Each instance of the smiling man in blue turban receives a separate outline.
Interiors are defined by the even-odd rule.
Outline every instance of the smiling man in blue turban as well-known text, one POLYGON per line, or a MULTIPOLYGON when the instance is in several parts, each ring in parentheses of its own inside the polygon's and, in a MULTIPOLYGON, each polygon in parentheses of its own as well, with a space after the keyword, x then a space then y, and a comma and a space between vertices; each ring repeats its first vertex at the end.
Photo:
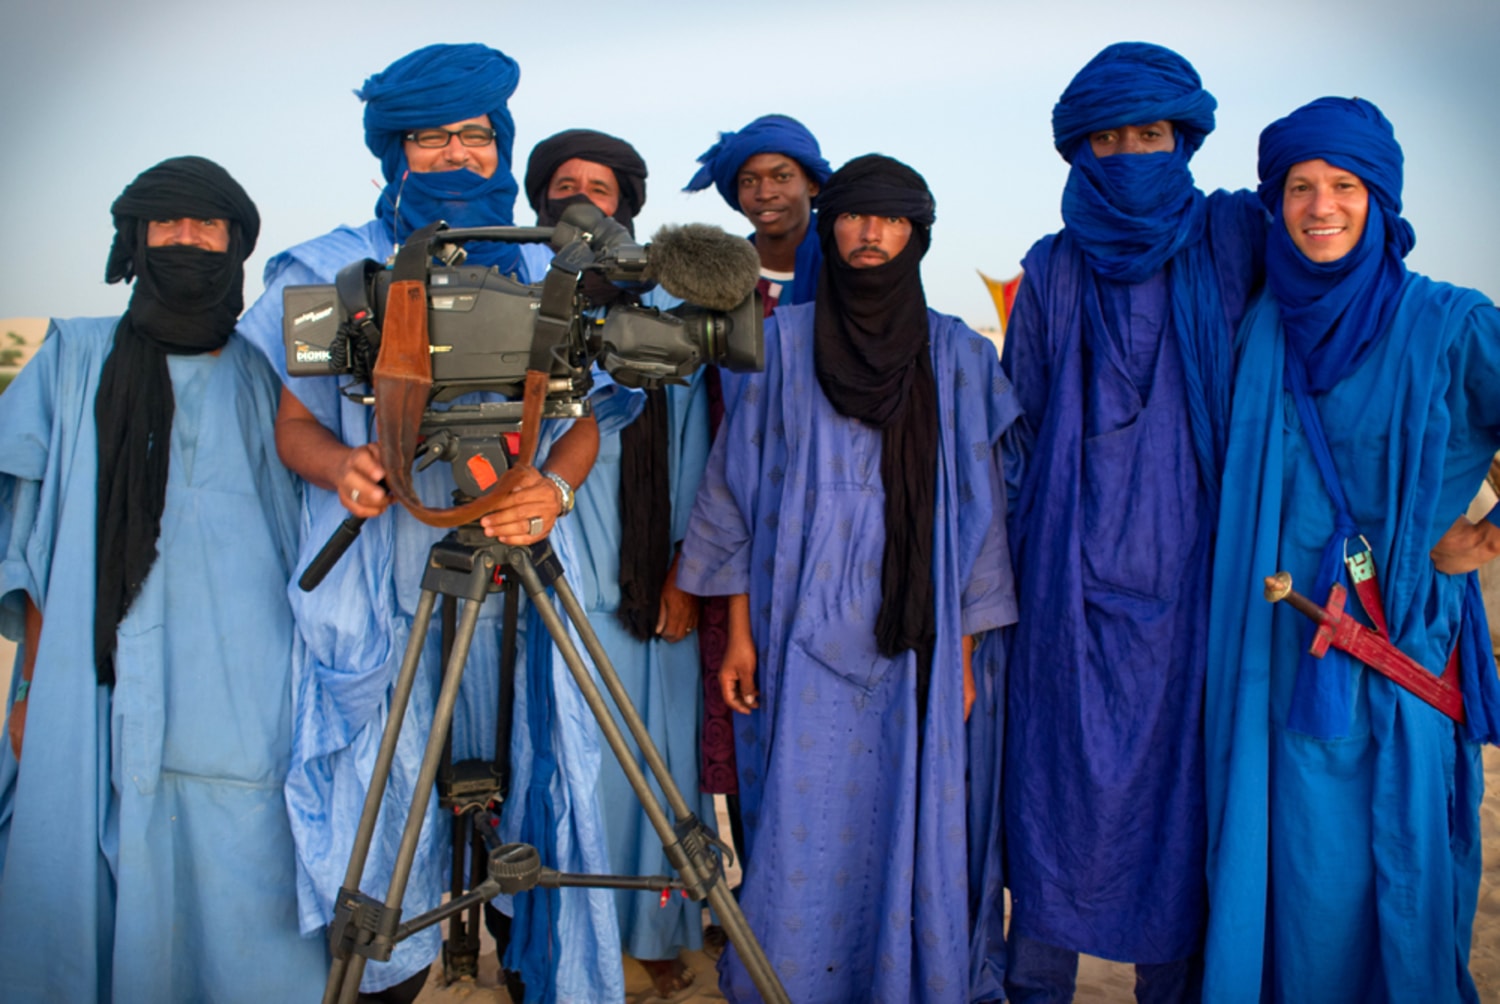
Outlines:
POLYGON ((822 261, 812 204, 832 173, 815 137, 797 119, 774 113, 758 118, 739 131, 721 133, 718 142, 698 158, 700 167, 684 190, 692 193, 713 185, 728 205, 750 219, 755 231, 751 238, 762 261, 762 281, 759 287, 768 314, 775 307, 812 301, 822 261))
MULTIPOLYGON (((361 87, 367 148, 380 159, 386 183, 369 224, 342 228, 274 256, 265 267, 265 295, 246 315, 246 331, 284 378, 276 440, 282 460, 304 480, 300 570, 348 514, 369 519, 361 534, 318 590, 292 593, 301 643, 295 677, 296 730, 287 794, 297 841, 303 929, 316 930, 332 917, 388 709, 391 685, 406 643, 430 546, 442 533, 390 504, 375 443, 374 410, 342 395, 338 376, 286 378, 282 294, 288 285, 331 283, 340 267, 364 258, 382 261, 416 229, 440 218, 455 226, 510 225, 517 185, 511 172, 512 120, 505 104, 518 84, 519 68, 508 56, 483 44, 431 45, 402 57, 361 87)), ((594 723, 561 659, 544 661, 551 648, 542 644, 517 665, 516 708, 548 708, 513 733, 511 790, 544 800, 556 826, 539 823, 527 796, 508 800, 501 826, 508 840, 522 837, 544 849, 560 834, 562 871, 609 871, 595 793, 599 752, 594 723)), ((531 992, 577 1000, 612 1000, 623 996, 618 932, 608 891, 570 889, 518 897, 517 908, 528 911, 505 965, 521 971, 531 992)), ((537 466, 505 504, 508 513, 536 528, 511 543, 529 543, 548 535, 565 568, 578 564, 563 517, 599 446, 596 418, 544 425, 537 466)), ((365 875, 364 889, 383 898, 433 710, 440 673, 441 625, 434 619, 405 728, 365 875)), ((452 727, 454 759, 492 758, 498 695, 503 603, 482 606, 452 727)), ((418 992, 439 945, 436 926, 399 944, 390 962, 366 967, 361 989, 403 999, 418 992)), ((433 799, 402 906, 407 917, 435 906, 445 886, 448 831, 433 799)), ((541 279, 547 255, 521 255, 515 245, 468 243, 469 262, 490 265, 528 282, 541 279)), ((448 505, 454 481, 441 463, 412 476, 419 496, 430 507, 448 505)), ((599 378, 594 415, 607 423, 611 384, 599 378)))
POLYGON ((1071 167, 1061 203, 1065 229, 1038 242, 1028 253, 1002 360, 1025 410, 1005 453, 1020 609, 1009 665, 1003 794, 1008 881, 1013 897, 1007 989, 1013 1001, 1071 1000, 1079 951, 1137 964, 1137 997, 1144 1001, 1194 1000, 1204 912, 1201 698, 1206 666, 1206 587, 1230 379, 1232 334, 1256 280, 1264 214, 1250 193, 1205 195, 1194 186, 1188 161, 1214 126, 1215 101, 1186 59, 1158 45, 1122 42, 1102 50, 1070 83, 1052 113, 1055 145, 1071 167))
POLYGON ((1210 926, 1206 949, 1205 998, 1220 1001, 1477 1002, 1467 965, 1481 866, 1478 808, 1483 789, 1480 743, 1500 740, 1500 693, 1474 574, 1449 575, 1434 568, 1430 550, 1468 505, 1500 440, 1500 312, 1480 293, 1429 280, 1404 267, 1415 234, 1401 214, 1403 156, 1389 123, 1373 104, 1359 99, 1323 98, 1268 126, 1260 139, 1260 196, 1274 217, 1266 247, 1267 289, 1243 320, 1214 581, 1205 733, 1208 752, 1210 926), (1295 588, 1322 604, 1335 582, 1350 590, 1349 610, 1435 676, 1455 666, 1462 710, 1451 716, 1336 649, 1320 660, 1308 653, 1312 621, 1263 599, 1257 583, 1277 570, 1290 571, 1295 588))

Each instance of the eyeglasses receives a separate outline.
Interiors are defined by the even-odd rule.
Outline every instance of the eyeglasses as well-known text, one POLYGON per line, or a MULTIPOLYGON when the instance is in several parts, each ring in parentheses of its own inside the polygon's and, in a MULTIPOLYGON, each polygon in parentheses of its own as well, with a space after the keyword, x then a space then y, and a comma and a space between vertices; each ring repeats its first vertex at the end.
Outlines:
POLYGON ((410 131, 404 135, 404 139, 414 143, 420 148, 437 149, 448 146, 452 137, 458 137, 464 147, 481 147, 493 144, 496 134, 495 129, 474 125, 469 125, 458 129, 433 128, 410 131))

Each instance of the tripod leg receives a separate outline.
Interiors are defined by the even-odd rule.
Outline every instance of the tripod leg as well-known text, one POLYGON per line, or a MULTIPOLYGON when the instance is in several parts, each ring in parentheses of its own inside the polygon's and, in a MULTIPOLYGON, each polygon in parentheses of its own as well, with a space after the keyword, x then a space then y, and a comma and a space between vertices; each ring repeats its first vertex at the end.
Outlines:
MULTIPOLYGON (((389 911, 399 914, 414 859, 426 808, 443 755, 444 745, 456 704, 465 665, 481 607, 494 567, 492 559, 482 556, 475 562, 450 659, 444 675, 430 731, 394 865, 386 905, 389 911)), ((361 955, 354 955, 349 961, 340 1004, 354 1004, 366 959, 361 955)), ((408 654, 415 645, 418 656, 426 634, 425 624, 420 636, 414 628, 408 654)), ((426 609, 429 621, 432 603, 428 599, 426 609)))
MULTIPOLYGON (((703 867, 707 853, 696 859, 680 852, 678 835, 650 788, 607 704, 568 634, 560 616, 550 600, 528 552, 514 554, 511 562, 572 674, 599 727, 669 855, 689 888, 703 889, 763 999, 772 1004, 791 1004, 788 995, 722 878, 705 872, 716 866, 703 867)), ((674 813, 681 819, 692 814, 603 648, 561 572, 551 584, 589 654, 674 813)))
MULTIPOLYGON (((412 629, 392 693, 389 712, 362 811, 343 885, 343 889, 357 889, 361 880, 411 692, 427 631, 436 600, 436 593, 424 589, 420 594, 412 629)), ((332 961, 323 999, 325 1004, 333 1004, 348 976, 349 957, 339 958, 336 954, 332 961)), ((353 978, 356 993, 363 966, 363 959, 353 978)))

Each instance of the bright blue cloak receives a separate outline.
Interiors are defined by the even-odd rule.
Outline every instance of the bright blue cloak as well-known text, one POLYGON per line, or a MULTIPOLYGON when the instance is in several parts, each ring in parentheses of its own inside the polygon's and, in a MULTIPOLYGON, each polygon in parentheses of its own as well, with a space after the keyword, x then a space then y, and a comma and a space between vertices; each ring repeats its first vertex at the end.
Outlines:
MULTIPOLYGON (((673 645, 659 639, 643 642, 631 635, 617 617, 619 602, 621 451, 618 431, 601 437, 600 451, 589 477, 579 489, 575 525, 579 562, 570 579, 618 673, 684 797, 709 827, 715 826, 712 800, 699 793, 699 737, 702 719, 702 676, 696 632, 673 645)), ((682 540, 708 452, 707 398, 701 369, 687 385, 667 387, 672 541, 682 540)), ((638 959, 674 958, 680 949, 702 947, 702 904, 674 894, 664 907, 658 893, 619 890, 616 897, 624 950, 638 959)), ((606 750, 600 774, 600 794, 608 835, 611 866, 618 873, 643 875, 675 875, 656 832, 649 823, 617 760, 606 750)), ((660 789, 653 783, 652 790, 660 802, 660 789)))
MULTIPOLYGON (((1206 948, 1205 1001, 1477 1001, 1467 964, 1481 865, 1478 807, 1484 790, 1480 753, 1445 717, 1385 678, 1348 659, 1324 668, 1349 673, 1354 697, 1346 736, 1321 742, 1286 728, 1299 654, 1308 642, 1301 614, 1262 599, 1262 578, 1284 568, 1307 590, 1334 525, 1333 511, 1282 378, 1285 341, 1275 302, 1266 295, 1244 319, 1212 594, 1205 730, 1208 770, 1210 920, 1206 948)), ((1477 293, 1408 274, 1393 321, 1369 357, 1316 402, 1354 518, 1373 549, 1393 639, 1407 654, 1435 671, 1444 665, 1459 633, 1470 577, 1437 573, 1428 551, 1467 506, 1500 440, 1500 313, 1477 293)), ((1469 707, 1482 680, 1464 682, 1469 707)), ((1485 666, 1487 687, 1496 686, 1493 664, 1485 666)))
POLYGON ((283 590, 295 551, 296 487, 274 453, 272 433, 279 384, 256 350, 233 336, 219 355, 167 357, 175 400, 167 492, 156 561, 119 629, 114 689, 96 684, 93 651, 97 438, 93 403, 117 318, 54 321, 45 343, 0 400, 0 606, 5 634, 19 638, 24 593, 43 615, 21 762, 0 742, 0 966, 9 999, 62 1001, 303 1000, 317 997, 328 965, 324 944, 298 935, 293 846, 282 791, 291 743, 289 688, 292 621, 283 590))
MULTIPOLYGON (((298 633, 293 679, 295 727, 287 793, 297 845, 301 926, 309 932, 328 924, 347 863, 389 706, 389 692, 407 642, 430 546, 443 532, 420 523, 397 505, 364 525, 361 535, 319 587, 307 593, 289 585, 298 633)), ((596 725, 561 657, 552 660, 551 752, 557 772, 545 786, 555 821, 547 858, 565 871, 608 872, 608 858, 596 791, 600 752, 596 725)), ((556 1000, 586 1002, 620 1000, 624 991, 613 899, 608 891, 572 888, 559 891, 555 954, 538 963, 556 973, 556 1000)), ((273 257, 266 266, 266 292, 244 317, 243 329, 285 377, 281 297, 286 285, 329 282, 340 267, 363 257, 382 260, 390 253, 392 236, 378 220, 357 229, 344 227, 273 257)), ((384 899, 433 712, 441 674, 439 618, 433 618, 361 888, 384 899)), ((457 759, 493 756, 502 605, 497 596, 482 606, 453 722, 453 752, 457 759)), ((527 728, 530 688, 523 626, 515 692, 510 798, 502 815, 502 837, 544 842, 523 819, 536 741, 527 728)), ((433 797, 402 908, 406 918, 436 906, 448 886, 449 828, 433 797)), ((287 379, 287 388, 344 443, 357 446, 374 439, 373 410, 343 398, 333 377, 287 379)), ((368 965, 361 988, 372 991, 395 984, 430 965, 442 938, 434 926, 398 945, 390 963, 368 965)), ((334 493, 304 484, 298 574, 347 514, 334 493)), ((637 399, 598 377, 592 401, 602 434, 627 418, 637 399)), ((451 505, 451 476, 437 464, 413 477, 419 495, 427 505, 451 505)), ((578 567, 569 520, 561 520, 550 539, 566 571, 578 567)), ((567 424, 549 421, 543 431, 538 464, 567 424)), ((522 252, 523 282, 541 277, 530 271, 548 256, 522 252)))
MULTIPOLYGON (((708 463, 682 552, 679 584, 704 596, 748 593, 758 658, 759 711, 736 719, 741 798, 750 849, 739 902, 771 961, 795 1001, 967 1001, 969 977, 965 772, 961 639, 1010 624, 1015 616, 997 456, 999 438, 1018 411, 992 345, 953 318, 928 312, 940 427, 933 551, 937 629, 927 716, 919 753, 913 653, 887 659, 877 651, 874 633, 885 531, 879 431, 836 413, 818 386, 813 364, 813 306, 779 308, 766 326, 766 371, 738 381, 708 463)), ((731 1001, 756 1000, 756 993, 733 947, 720 962, 721 985, 731 1001)), ((994 673, 981 645, 975 675, 994 673)))
MULTIPOLYGON (((1198 949, 1204 913, 1201 703, 1206 665, 1206 593, 1212 532, 1210 509, 1192 440, 1184 363, 1172 330, 1169 267, 1135 286, 1097 278, 1066 229, 1031 249, 1006 342, 1004 363, 1025 411, 1006 443, 1006 476, 1016 495, 1011 524, 1021 609, 1008 666, 1004 777, 1006 876, 1021 934, 1047 944, 1128 962, 1164 963, 1188 957, 1198 949)), ((1255 276, 1253 248, 1264 216, 1252 193, 1209 195, 1205 236, 1223 311, 1224 355, 1255 276)))

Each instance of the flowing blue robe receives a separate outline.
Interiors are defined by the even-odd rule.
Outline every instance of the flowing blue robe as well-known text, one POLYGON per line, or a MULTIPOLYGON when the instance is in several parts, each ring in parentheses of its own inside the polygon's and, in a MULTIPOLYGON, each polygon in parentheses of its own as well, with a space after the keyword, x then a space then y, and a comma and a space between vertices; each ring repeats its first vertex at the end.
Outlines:
POLYGON ((118 630, 115 687, 97 685, 93 654, 97 441, 94 405, 99 376, 113 343, 116 318, 55 321, 37 354, 0 399, 0 628, 19 639, 24 597, 43 614, 21 761, 15 759, 7 736, 0 744, 0 967, 7 999, 31 1001, 303 1001, 318 996, 328 964, 323 942, 300 937, 297 925, 293 844, 282 791, 291 746, 290 665, 293 627, 283 588, 295 553, 296 485, 275 456, 272 432, 278 391, 276 377, 250 344, 233 336, 219 355, 167 357, 175 401, 167 489, 156 561, 118 630))
MULTIPOLYGON (((594 468, 578 492, 575 528, 580 561, 571 578, 592 624, 684 797, 708 826, 715 826, 712 800, 699 793, 698 747, 702 716, 701 670, 696 632, 673 644, 660 639, 643 642, 631 635, 617 617, 619 603, 621 452, 619 432, 603 435, 594 468)), ((667 387, 669 480, 671 491, 671 540, 682 541, 708 452, 707 402, 701 369, 693 375, 688 386, 667 387)), ((658 893, 622 890, 615 893, 624 951, 640 959, 674 958, 680 949, 698 949, 702 942, 702 904, 674 894, 663 907, 658 893)), ((605 751, 599 778, 612 870, 626 875, 675 875, 656 832, 647 819, 617 760, 605 751)), ((653 782, 652 789, 660 802, 660 790, 653 782)))
MULTIPOLYGON (((1334 524, 1333 510, 1283 380, 1285 340, 1275 303, 1268 295, 1244 319, 1213 583, 1209 682, 1206 698, 1210 919, 1206 949, 1205 1001, 1477 1001, 1467 964, 1481 865, 1478 807, 1484 790, 1480 753, 1445 716, 1352 659, 1327 668, 1350 673, 1353 698, 1346 736, 1322 742, 1286 727, 1300 651, 1309 643, 1302 615, 1262 599, 1262 578, 1284 568, 1302 591, 1309 591, 1334 524)), ((1354 519, 1373 549, 1391 632, 1400 649, 1434 671, 1443 667, 1459 633, 1469 577, 1436 572, 1428 551, 1467 506, 1500 439, 1500 314, 1481 295, 1409 273, 1392 323, 1369 357, 1316 402, 1354 519)), ((1466 705, 1474 712, 1480 679, 1465 680, 1466 705)))
MULTIPOLYGON (((1015 903, 1011 923, 1023 937, 1120 961, 1156 964, 1187 958, 1198 949, 1204 913, 1201 704, 1206 666, 1207 586, 1212 525, 1190 427, 1184 363, 1172 330, 1167 269, 1132 287, 1095 277, 1068 230, 1037 242, 1023 263, 1024 276, 1006 340, 1004 364, 1025 412, 1006 442, 1006 477, 1016 495, 1011 526, 1021 608, 1008 667, 1004 776, 1006 876, 1015 903)), ((1263 214, 1252 193, 1212 194, 1206 232, 1225 315, 1225 354, 1254 279, 1253 250, 1263 214)))
MULTIPOLYGON (((289 585, 299 635, 293 676, 296 719, 287 794, 296 839, 302 927, 309 932, 328 924, 345 874, 370 775, 388 715, 389 694, 407 642, 430 546, 443 532, 420 523, 398 505, 366 524, 359 538, 318 588, 308 593, 289 585)), ((286 379, 282 327, 282 289, 289 284, 329 283, 340 267, 361 258, 385 259, 393 239, 380 221, 373 221, 358 229, 342 228, 275 256, 266 264, 266 293, 244 317, 244 331, 276 366, 288 388, 326 428, 349 446, 374 441, 374 410, 343 398, 336 377, 286 379)), ((567 871, 607 872, 608 858, 595 790, 600 756, 596 724, 560 656, 551 663, 555 708, 550 722, 554 777, 539 779, 552 803, 557 868, 567 871)), ((558 1001, 594 1002, 623 999, 618 927, 609 891, 572 888, 559 892, 556 953, 546 964, 556 970, 558 1001)), ((433 616, 361 888, 384 900, 433 713, 441 674, 439 617, 433 616)), ((496 597, 482 604, 452 725, 454 759, 493 757, 503 603, 496 597)), ((402 907, 407 918, 436 906, 448 886, 449 830, 433 797, 402 907)), ((502 837, 519 839, 533 762, 524 629, 517 659, 510 792, 502 817, 502 837)), ((399 944, 389 962, 369 964, 361 988, 374 991, 395 984, 431 965, 442 937, 434 926, 399 944)), ((306 484, 303 493, 298 574, 347 514, 335 494, 306 484)), ((639 403, 604 379, 591 398, 602 435, 639 403)), ((442 464, 412 476, 419 496, 427 505, 451 505, 451 476, 442 464)), ((566 572, 579 567, 568 520, 562 520, 549 538, 566 572)), ((538 278, 548 256, 523 250, 522 281, 538 278)), ((567 423, 548 422, 543 431, 538 465, 567 423)), ((529 843, 543 839, 528 829, 529 843)))
MULTIPOLYGON (((1018 411, 991 344, 954 318, 928 312, 940 428, 933 557, 937 632, 925 726, 917 721, 914 653, 888 658, 878 653, 874 635, 885 533, 880 431, 836 413, 818 385, 812 360, 813 304, 778 309, 766 326, 766 371, 740 380, 710 456, 682 552, 678 583, 702 595, 749 594, 760 700, 757 712, 736 718, 741 795, 750 853, 739 902, 792 999, 801 1003, 851 1001, 967 1001, 969 977, 965 773, 961 639, 1013 623, 1015 614, 997 451, 999 439, 1018 411)), ((720 960, 721 985, 730 1001, 756 1000, 756 993, 733 947, 720 960)), ((974 673, 987 673, 982 645, 974 673)))

